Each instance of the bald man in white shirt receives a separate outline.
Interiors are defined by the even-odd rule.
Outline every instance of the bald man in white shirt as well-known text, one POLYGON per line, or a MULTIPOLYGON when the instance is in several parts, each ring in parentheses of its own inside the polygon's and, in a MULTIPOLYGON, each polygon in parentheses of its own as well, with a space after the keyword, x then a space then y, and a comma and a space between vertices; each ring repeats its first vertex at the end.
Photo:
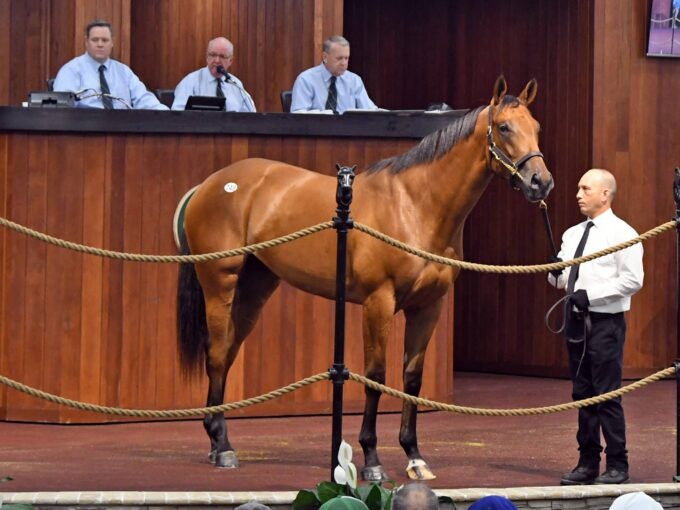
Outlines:
MULTIPOLYGON (((565 334, 573 385, 572 398, 577 401, 621 388, 623 367, 623 351, 626 329, 624 313, 630 309, 631 297, 642 287, 644 275, 642 260, 643 250, 641 243, 628 248, 583 264, 552 273, 548 278, 549 282, 558 288, 566 288, 568 295, 565 334)), ((579 462, 574 470, 562 476, 561 485, 610 484, 624 483, 629 480, 624 417, 621 399, 617 398, 598 405, 579 409, 577 440, 579 447, 579 462), (599 475, 601 446, 600 431, 606 440, 606 470, 599 475)), ((638 235, 634 229, 614 214, 611 208, 617 189, 615 177, 605 169, 591 169, 583 175, 578 184, 577 200, 580 212, 588 219, 564 232, 558 260, 574 259, 581 244, 584 256, 631 239, 638 235)))

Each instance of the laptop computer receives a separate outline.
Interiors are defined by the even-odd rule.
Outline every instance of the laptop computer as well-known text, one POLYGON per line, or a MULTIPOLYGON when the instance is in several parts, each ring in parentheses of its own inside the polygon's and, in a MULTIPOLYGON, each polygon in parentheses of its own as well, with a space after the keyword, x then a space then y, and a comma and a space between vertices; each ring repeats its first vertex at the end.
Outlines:
POLYGON ((207 96, 190 96, 187 101, 185 108, 185 110, 204 111, 224 111, 226 98, 225 97, 207 96))

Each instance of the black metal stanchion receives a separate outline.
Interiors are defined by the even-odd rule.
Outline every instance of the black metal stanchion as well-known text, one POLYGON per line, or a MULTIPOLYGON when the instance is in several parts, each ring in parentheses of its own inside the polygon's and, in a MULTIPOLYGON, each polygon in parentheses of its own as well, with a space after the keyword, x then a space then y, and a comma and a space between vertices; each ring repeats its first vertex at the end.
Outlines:
POLYGON ((342 438, 343 392, 344 382, 349 375, 344 363, 345 321, 345 294, 347 267, 347 234, 349 229, 353 228, 353 222, 349 215, 352 198, 352 185, 355 175, 354 171, 356 167, 350 168, 336 164, 338 182, 336 194, 336 215, 333 219, 334 227, 337 231, 336 285, 335 314, 334 363, 329 370, 333 386, 332 448, 331 457, 331 473, 330 480, 333 480, 334 471, 338 464, 338 454, 342 438))
MULTIPOLYGON (((676 316, 676 333, 677 357, 674 363, 676 370, 675 374, 676 378, 676 430, 680 430, 680 371, 678 370, 680 366, 680 168, 676 167, 675 174, 673 192, 676 209, 675 215, 677 235, 676 263, 677 279, 676 283, 677 287, 676 316)), ((680 482, 680 436, 676 434, 676 474, 673 481, 680 482)))

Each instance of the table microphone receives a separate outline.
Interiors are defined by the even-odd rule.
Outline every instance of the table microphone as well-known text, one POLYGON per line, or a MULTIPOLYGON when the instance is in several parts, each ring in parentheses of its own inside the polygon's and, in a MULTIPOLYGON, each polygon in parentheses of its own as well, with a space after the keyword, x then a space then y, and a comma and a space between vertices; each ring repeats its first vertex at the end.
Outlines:
POLYGON ((231 76, 222 65, 216 67, 217 72, 225 76, 226 81, 231 81, 231 76))

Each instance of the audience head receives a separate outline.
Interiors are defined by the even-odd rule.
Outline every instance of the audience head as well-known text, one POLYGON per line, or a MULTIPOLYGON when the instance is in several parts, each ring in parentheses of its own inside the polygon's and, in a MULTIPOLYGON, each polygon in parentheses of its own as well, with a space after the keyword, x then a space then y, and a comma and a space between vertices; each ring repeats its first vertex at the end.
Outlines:
POLYGON ((426 485, 419 482, 412 482, 398 488, 395 492, 392 501, 392 510, 437 510, 439 506, 438 498, 434 492, 426 485))
POLYGON ((217 69, 220 65, 227 71, 233 62, 233 44, 227 39, 223 37, 218 37, 208 42, 206 58, 208 68, 212 76, 216 78, 221 76, 217 69))
POLYGON ((596 217, 610 208, 616 193, 617 189, 615 177, 608 170, 594 168, 587 171, 581 178, 578 184, 577 200, 580 211, 583 215, 592 218, 596 217))
POLYGON ((87 53, 95 60, 100 63, 104 63, 109 58, 113 48, 113 40, 111 24, 105 21, 99 20, 95 20, 87 25, 85 32, 85 45, 87 53))
POLYGON ((258 502, 252 501, 254 502, 249 502, 241 505, 235 508, 235 510, 270 510, 272 509, 268 506, 258 502))
POLYGON ((617 497, 610 506, 610 510, 663 510, 662 505, 643 492, 633 492, 617 497))
POLYGON ((517 508, 511 501, 504 497, 498 496, 488 496, 483 498, 482 498, 471 505, 468 510, 517 510, 517 508))
POLYGON ((323 48, 322 61, 327 70, 334 76, 340 76, 347 70, 349 61, 350 51, 349 42, 342 36, 335 35, 327 39, 323 44, 323 48))

